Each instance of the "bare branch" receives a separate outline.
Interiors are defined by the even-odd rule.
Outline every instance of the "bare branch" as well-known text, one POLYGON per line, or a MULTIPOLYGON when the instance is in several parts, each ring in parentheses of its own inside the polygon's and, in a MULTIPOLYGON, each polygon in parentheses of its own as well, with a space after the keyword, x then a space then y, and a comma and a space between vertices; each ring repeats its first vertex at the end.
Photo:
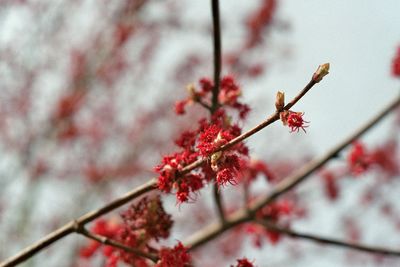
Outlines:
POLYGON ((212 13, 213 31, 213 36, 214 58, 214 85, 212 94, 212 98, 211 113, 215 112, 219 105, 218 98, 219 94, 221 66, 222 59, 221 50, 221 36, 220 23, 219 0, 211 0, 212 13))
POLYGON ((373 246, 369 246, 361 244, 347 242, 335 239, 328 238, 315 235, 302 233, 278 226, 273 224, 266 221, 257 221, 257 223, 265 227, 270 230, 281 233, 294 238, 303 239, 312 241, 323 244, 345 248, 355 250, 361 251, 369 253, 379 254, 387 256, 393 256, 400 257, 400 250, 393 250, 385 248, 373 246))

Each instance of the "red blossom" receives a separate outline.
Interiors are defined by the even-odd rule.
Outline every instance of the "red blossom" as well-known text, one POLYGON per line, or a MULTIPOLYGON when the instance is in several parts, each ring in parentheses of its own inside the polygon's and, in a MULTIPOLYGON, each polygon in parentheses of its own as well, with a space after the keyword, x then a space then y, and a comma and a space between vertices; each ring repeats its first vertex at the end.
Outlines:
POLYGON ((180 241, 174 248, 162 248, 159 253, 159 257, 160 259, 155 266, 156 267, 186 267, 190 266, 191 257, 187 251, 187 247, 186 249, 180 241))
POLYGON ((363 144, 359 142, 354 142, 350 152, 348 156, 348 163, 351 173, 356 176, 361 174, 365 172, 371 166, 372 162, 371 158, 369 154, 367 154, 366 150, 363 144))
POLYGON ((229 141, 235 137, 228 131, 222 129, 216 125, 212 124, 205 129, 203 133, 201 133, 199 137, 199 141, 197 147, 199 150, 201 155, 206 156, 208 156, 212 154, 216 149, 225 144, 229 141))
POLYGON ((176 141, 175 139, 175 144, 180 147, 187 150, 191 150, 194 148, 196 141, 197 136, 197 132, 193 131, 183 131, 181 135, 176 141))
POLYGON ((185 114, 185 106, 186 106, 188 102, 185 98, 185 100, 179 101, 175 103, 175 111, 177 115, 181 115, 185 114))
POLYGON ((326 171, 324 172, 323 172, 322 176, 324 184, 324 189, 327 196, 331 201, 336 200, 339 194, 339 188, 336 180, 336 176, 331 172, 326 171))
POLYGON ((306 133, 305 128, 309 127, 308 126, 307 123, 309 123, 310 122, 303 120, 304 113, 302 112, 285 111, 287 110, 280 112, 280 118, 284 125, 286 126, 286 125, 290 128, 291 132, 299 132, 299 129, 302 129, 306 133))
POLYGON ((234 154, 232 155, 226 155, 219 161, 213 166, 217 172, 217 174, 216 181, 219 186, 223 186, 229 183, 229 184, 236 185, 237 183, 237 179, 239 171, 242 169, 242 165, 238 156, 234 154))
MULTIPOLYGON (((107 221, 103 219, 97 220, 91 230, 94 233, 117 241, 127 246, 139 249, 141 251, 149 253, 153 253, 157 250, 149 246, 149 242, 153 240, 157 241, 161 238, 168 238, 172 224, 171 216, 164 211, 159 195, 157 198, 144 198, 137 203, 132 205, 124 212, 121 215, 123 222, 118 224, 116 221, 107 221)), ((102 246, 102 253, 107 258, 105 266, 117 266, 119 262, 123 262, 131 266, 149 267, 148 260, 131 253, 124 251, 112 246, 104 246, 96 241, 91 240, 86 246, 82 247, 79 254, 84 258, 91 258, 102 246)))
POLYGON ((203 92, 206 93, 211 92, 213 87, 214 86, 212 81, 210 79, 206 78, 201 78, 199 81, 199 83, 203 92))
POLYGON ((243 259, 239 259, 238 258, 237 263, 235 266, 231 265, 231 267, 254 267, 253 263, 251 262, 246 258, 241 258, 243 259))
POLYGON ((262 40, 262 35, 263 31, 271 22, 276 9, 276 0, 263 0, 262 5, 253 13, 249 16, 246 22, 250 35, 248 38, 248 41, 246 45, 249 48, 254 46, 262 40))
POLYGON ((193 162, 197 159, 197 153, 192 153, 186 150, 182 152, 169 155, 164 157, 161 164, 155 167, 155 171, 159 173, 158 182, 158 188, 162 191, 169 193, 172 189, 177 177, 176 176, 177 172, 187 165, 193 162))
MULTIPOLYGON (((121 225, 111 221, 107 221, 103 219, 100 219, 96 221, 91 229, 92 232, 99 235, 110 238, 115 238, 118 234, 121 228, 121 225)), ((98 250, 102 245, 96 241, 90 240, 88 244, 80 249, 79 254, 81 257, 85 258, 89 258, 93 256, 98 250)))
POLYGON ((155 197, 157 198, 151 199, 145 197, 136 204, 129 206, 131 207, 121 214, 124 222, 124 227, 129 231, 136 231, 140 228, 140 234, 141 238, 152 239, 153 237, 156 241, 161 238, 168 238, 173 222, 170 215, 166 213, 162 205, 161 200, 159 196, 155 197))
POLYGON ((393 140, 389 140, 389 141, 370 152, 370 158, 373 163, 381 168, 381 170, 385 173, 390 177, 394 177, 400 173, 400 165, 398 149, 398 144, 393 140))

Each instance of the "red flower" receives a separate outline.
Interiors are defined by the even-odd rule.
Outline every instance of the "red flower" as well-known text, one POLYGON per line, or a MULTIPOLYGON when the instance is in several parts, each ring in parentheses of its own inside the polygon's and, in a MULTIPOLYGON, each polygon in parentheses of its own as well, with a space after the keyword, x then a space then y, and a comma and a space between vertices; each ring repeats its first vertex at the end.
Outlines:
POLYGON ((359 142, 354 142, 351 150, 348 156, 348 162, 350 170, 354 175, 358 175, 364 173, 370 166, 372 162, 370 155, 366 153, 366 152, 365 148, 363 144, 359 142))
POLYGON ((339 193, 339 189, 338 185, 336 181, 336 178, 332 172, 324 172, 322 175, 323 179, 325 192, 328 198, 333 201, 337 199, 339 193))
POLYGON ((175 111, 177 115, 181 115, 185 114, 185 106, 186 106, 188 102, 185 98, 185 100, 179 101, 175 103, 175 111))
POLYGON ((185 267, 190 266, 190 264, 191 258, 187 251, 187 248, 184 247, 182 243, 179 242, 175 247, 171 249, 169 248, 162 248, 159 253, 159 257, 160 259, 155 266, 156 267, 185 267))
POLYGON ((201 78, 199 82, 200 85, 203 92, 206 93, 211 92, 213 87, 214 86, 212 81, 210 79, 206 78, 201 78))
POLYGON ((309 122, 304 120, 303 118, 304 114, 303 112, 295 112, 288 110, 290 111, 282 111, 280 114, 280 118, 284 125, 286 126, 286 125, 290 128, 291 132, 299 132, 299 129, 302 129, 306 133, 305 128, 309 127, 308 126, 307 123, 309 123, 309 122))
POLYGON ((287 119, 288 126, 290 127, 291 131, 292 132, 296 131, 298 132, 300 128, 306 133, 305 128, 309 126, 305 126, 305 123, 309 123, 308 122, 303 120, 303 117, 304 113, 298 112, 293 112, 291 113, 290 113, 287 119))
POLYGON ((212 165, 212 169, 213 167, 217 173, 216 181, 219 186, 223 186, 227 184, 228 183, 234 185, 238 184, 237 183, 236 179, 240 170, 242 169, 242 166, 239 157, 236 154, 223 156, 221 157, 223 158, 214 165, 212 165))
POLYGON ((253 263, 251 262, 246 258, 241 258, 243 259, 238 259, 237 261, 237 265, 235 266, 231 265, 231 267, 254 267, 253 263))
POLYGON ((124 226, 128 232, 133 232, 139 230, 141 238, 151 239, 153 238, 158 241, 161 238, 168 238, 173 222, 170 215, 166 213, 162 205, 161 199, 159 195, 155 198, 151 199, 145 197, 137 203, 132 205, 123 213, 121 215, 124 221, 124 226))

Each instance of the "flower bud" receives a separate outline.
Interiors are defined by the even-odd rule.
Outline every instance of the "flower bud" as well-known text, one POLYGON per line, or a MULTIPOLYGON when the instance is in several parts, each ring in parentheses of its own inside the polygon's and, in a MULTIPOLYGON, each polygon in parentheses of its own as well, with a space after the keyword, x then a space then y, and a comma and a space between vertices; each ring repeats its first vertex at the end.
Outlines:
POLYGON ((192 83, 191 83, 186 86, 186 90, 188 91, 189 95, 189 99, 195 102, 197 102, 199 99, 198 93, 194 90, 196 89, 194 84, 192 83))
POLYGON ((285 97, 284 92, 282 92, 278 91, 276 95, 276 99, 275 104, 276 110, 280 111, 283 110, 285 104, 284 95, 285 97))
POLYGON ((329 63, 324 63, 326 64, 319 65, 318 69, 316 71, 313 75, 312 80, 316 82, 316 83, 320 82, 323 78, 325 76, 329 73, 329 69, 330 65, 329 63))

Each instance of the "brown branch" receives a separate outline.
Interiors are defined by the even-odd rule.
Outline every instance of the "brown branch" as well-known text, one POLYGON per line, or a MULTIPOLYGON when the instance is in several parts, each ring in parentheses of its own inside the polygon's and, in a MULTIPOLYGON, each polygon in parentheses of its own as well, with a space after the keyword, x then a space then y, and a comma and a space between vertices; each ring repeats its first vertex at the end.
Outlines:
POLYGON ((378 123, 382 119, 398 106, 400 105, 400 96, 398 96, 380 112, 372 118, 364 125, 351 135, 336 146, 323 156, 312 161, 304 166, 296 172, 283 180, 275 186, 272 192, 265 196, 259 199, 254 203, 250 205, 249 210, 245 208, 240 209, 228 216, 226 225, 222 225, 217 222, 213 223, 198 231, 188 238, 184 244, 192 249, 194 249, 200 246, 206 242, 217 237, 226 231, 242 222, 250 221, 254 217, 254 213, 266 205, 270 203, 283 194, 294 188, 302 182, 316 170, 322 166, 331 159, 335 157, 342 150, 378 123))
POLYGON ((219 0, 211 0, 211 5, 213 28, 213 35, 214 57, 214 85, 212 95, 211 113, 215 112, 219 105, 218 98, 219 94, 221 66, 222 59, 221 50, 222 52, 221 45, 221 36, 219 6, 219 0))
MULTIPOLYGON (((0 267, 5 267, 14 266, 28 259, 39 252, 43 249, 62 238, 70 234, 75 232, 76 222, 81 227, 90 222, 107 213, 148 192, 157 188, 157 179, 153 178, 148 182, 134 189, 123 196, 114 200, 113 201, 98 209, 87 213, 79 218, 68 223, 44 237, 38 241, 22 250, 22 251, 0 263, 0 267)), ((247 132, 233 139, 229 142, 215 151, 223 151, 230 148, 240 142, 261 130, 279 119, 279 111, 277 111, 263 122, 247 132)), ((208 161, 208 158, 202 158, 183 168, 177 175, 178 177, 186 174, 208 161)), ((284 109, 289 109, 315 85, 315 81, 311 80, 306 86, 290 103, 286 105, 284 109)))
MULTIPOLYGON (((213 40, 214 62, 214 86, 212 92, 211 106, 210 111, 212 115, 218 108, 219 106, 219 99, 218 99, 220 88, 220 80, 222 56, 221 37, 220 21, 219 0, 211 0, 211 8, 213 28, 213 40)), ((220 219, 221 223, 225 223, 225 215, 222 201, 222 197, 217 184, 213 184, 213 195, 218 215, 220 219)))
POLYGON ((156 255, 149 253, 144 252, 136 248, 127 246, 124 244, 104 236, 92 233, 82 227, 77 227, 76 232, 77 233, 82 235, 88 238, 96 241, 103 244, 115 247, 117 248, 144 258, 147 258, 155 263, 159 260, 158 259, 157 255, 156 255))
POLYGON ((217 210, 218 216, 220 220, 221 223, 224 224, 226 223, 225 214, 222 201, 221 193, 219 189, 219 187, 217 183, 214 183, 213 186, 213 194, 214 200, 217 210))
POLYGON ((345 248, 355 250, 361 251, 369 253, 379 254, 387 256, 393 256, 400 257, 400 250, 395 250, 379 247, 347 242, 335 239, 328 238, 315 235, 302 233, 278 226, 262 220, 256 222, 270 230, 284 234, 291 237, 296 238, 308 240, 323 244, 345 248))

